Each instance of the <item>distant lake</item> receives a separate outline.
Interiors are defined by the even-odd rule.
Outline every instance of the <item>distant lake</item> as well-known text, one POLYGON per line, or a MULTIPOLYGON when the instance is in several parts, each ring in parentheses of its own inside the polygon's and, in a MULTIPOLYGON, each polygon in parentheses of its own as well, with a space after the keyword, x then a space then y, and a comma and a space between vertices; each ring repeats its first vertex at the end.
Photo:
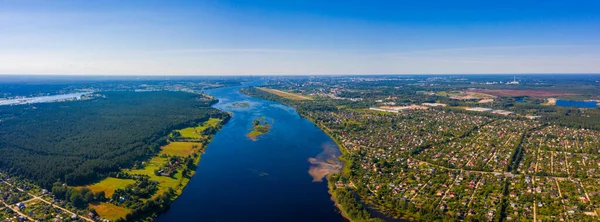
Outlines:
POLYGON ((34 97, 26 98, 12 99, 4 100, 0 100, 0 105, 15 105, 24 104, 39 103, 52 102, 69 99, 77 99, 77 100, 81 99, 81 96, 91 93, 92 92, 86 92, 84 93, 74 93, 57 95, 47 96, 34 97))
POLYGON ((593 101, 581 101, 563 100, 557 100, 556 102, 556 106, 567 107, 589 108, 596 108, 597 106, 597 102, 593 101))

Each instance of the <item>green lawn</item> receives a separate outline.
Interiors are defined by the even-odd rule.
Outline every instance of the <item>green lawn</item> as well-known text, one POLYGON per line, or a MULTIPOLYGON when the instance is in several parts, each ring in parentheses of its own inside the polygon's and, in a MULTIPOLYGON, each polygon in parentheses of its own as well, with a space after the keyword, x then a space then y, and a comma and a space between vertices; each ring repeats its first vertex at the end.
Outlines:
POLYGON ((209 120, 205 122, 201 125, 196 127, 191 127, 176 131, 179 132, 183 138, 192 139, 201 139, 202 137, 201 132, 205 129, 210 126, 215 126, 222 121, 220 120, 222 119, 214 118, 210 118, 209 120))
POLYGON ((110 177, 109 177, 97 183, 92 185, 87 186, 87 189, 88 188, 94 192, 104 191, 106 196, 106 197, 110 198, 117 189, 122 189, 126 187, 127 185, 135 183, 135 180, 129 179, 122 179, 110 177))
POLYGON ((172 142, 167 145, 162 147, 162 149, 159 155, 164 154, 166 154, 172 156, 176 156, 187 157, 187 156, 192 154, 196 151, 202 148, 202 143, 190 142, 172 142))
MULTIPOLYGON (((145 175, 149 176, 150 180, 158 181, 158 190, 154 196, 155 197, 163 193, 170 187, 177 191, 175 193, 179 194, 184 186, 189 182, 189 178, 183 178, 181 171, 179 171, 171 177, 163 176, 158 176, 154 174, 154 171, 159 169, 163 165, 167 162, 167 158, 162 158, 159 156, 155 156, 149 161, 143 169, 131 170, 124 170, 131 174, 138 174, 145 175)), ((193 171, 189 176, 193 175, 193 171)))
MULTIPOLYGON (((159 176, 155 176, 154 171, 167 162, 167 158, 163 158, 158 155, 152 158, 142 169, 137 169, 133 170, 127 169, 123 171, 132 174, 146 175, 150 177, 150 180, 158 181, 159 189, 154 196, 162 194, 170 187, 174 189, 179 193, 182 187, 186 185, 189 180, 188 178, 182 178, 181 172, 176 173, 173 177, 159 176)), ((104 191, 107 197, 111 197, 115 190, 124 188, 129 184, 135 183, 135 180, 129 179, 121 179, 109 177, 100 182, 86 187, 95 192, 104 191)), ((163 147, 163 149, 160 154, 166 154, 174 156, 187 156, 193 153, 202 147, 202 143, 186 142, 173 142, 168 145, 163 147), (197 149, 192 147, 197 144, 197 149)), ((193 175, 192 171, 191 175, 193 175)))

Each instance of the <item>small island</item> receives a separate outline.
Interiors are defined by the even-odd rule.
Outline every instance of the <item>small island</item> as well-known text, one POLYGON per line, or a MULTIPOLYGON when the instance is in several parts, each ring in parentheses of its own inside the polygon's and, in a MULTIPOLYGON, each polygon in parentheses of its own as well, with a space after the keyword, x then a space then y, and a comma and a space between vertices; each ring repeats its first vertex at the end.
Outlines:
POLYGON ((256 141, 259 136, 265 134, 269 132, 271 126, 267 121, 265 117, 260 117, 262 118, 258 118, 253 121, 253 127, 251 132, 246 135, 251 139, 251 140, 256 141))

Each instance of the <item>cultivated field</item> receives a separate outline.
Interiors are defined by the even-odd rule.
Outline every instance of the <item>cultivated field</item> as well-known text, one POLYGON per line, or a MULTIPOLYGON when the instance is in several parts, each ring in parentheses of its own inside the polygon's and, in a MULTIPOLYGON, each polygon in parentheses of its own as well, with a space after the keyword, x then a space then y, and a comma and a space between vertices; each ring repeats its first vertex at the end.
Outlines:
POLYGON ((149 179, 158 182, 158 190, 154 196, 154 197, 164 193, 170 187, 174 189, 180 194, 181 189, 186 185, 189 179, 183 177, 181 172, 178 172, 171 177, 163 176, 159 176, 155 175, 154 171, 160 169, 160 167, 164 165, 168 162, 168 158, 163 158, 159 156, 155 156, 146 164, 144 168, 135 170, 126 170, 124 171, 133 174, 145 175, 149 176, 149 179))
POLYGON ((312 100, 312 98, 305 96, 299 94, 286 92, 278 90, 260 87, 256 87, 259 89, 282 97, 293 100, 312 100))
POLYGON ((217 118, 211 118, 202 125, 195 127, 191 127, 180 130, 176 130, 181 134, 181 137, 188 139, 201 139, 202 137, 201 133, 208 127, 211 126, 213 127, 217 125, 221 120, 217 118))
MULTIPOLYGON (((169 188, 173 188, 178 196, 195 172, 193 170, 187 174, 188 176, 184 177, 181 170, 177 170, 171 176, 159 175, 157 173, 160 169, 164 170, 167 165, 175 163, 171 158, 176 157, 182 158, 193 157, 194 163, 198 163, 200 159, 200 155, 192 155, 196 153, 201 154, 204 147, 203 143, 197 142, 191 142, 175 141, 161 147, 161 152, 154 156, 139 169, 124 169, 123 172, 132 175, 141 175, 148 176, 150 181, 156 181, 158 185, 158 190, 153 194, 152 199, 166 192, 169 188)), ((109 199, 117 189, 125 189, 127 185, 136 183, 136 180, 130 179, 122 179, 109 177, 97 183, 86 187, 95 192, 104 191, 109 199)), ((130 209, 108 203, 99 203, 91 205, 101 217, 111 220, 115 220, 119 218, 124 217, 132 210, 130 209)), ((180 139, 188 140, 203 139, 208 136, 202 132, 209 127, 216 127, 221 121, 220 119, 212 118, 199 126, 178 130, 181 135, 180 139)))
POLYGON ((166 154, 172 156, 178 156, 185 157, 192 154, 197 150, 202 147, 202 143, 192 142, 172 142, 167 145, 162 147, 160 154, 166 154))
POLYGON ((495 97, 496 96, 480 92, 468 91, 465 91, 461 92, 457 92, 459 93, 454 92, 446 93, 447 96, 453 99, 462 100, 481 99, 483 100, 488 99, 492 99, 492 101, 495 97))
POLYGON ((120 218, 125 218, 125 216, 132 210, 122 207, 116 206, 112 204, 108 203, 98 203, 96 204, 90 204, 89 206, 95 210, 99 215, 102 215, 102 217, 109 220, 114 221, 120 218))
POLYGON ((122 179, 109 177, 97 183, 86 187, 88 188, 94 192, 104 191, 107 198, 110 198, 113 194, 115 190, 125 188, 127 185, 135 183, 135 180, 129 179, 122 179))

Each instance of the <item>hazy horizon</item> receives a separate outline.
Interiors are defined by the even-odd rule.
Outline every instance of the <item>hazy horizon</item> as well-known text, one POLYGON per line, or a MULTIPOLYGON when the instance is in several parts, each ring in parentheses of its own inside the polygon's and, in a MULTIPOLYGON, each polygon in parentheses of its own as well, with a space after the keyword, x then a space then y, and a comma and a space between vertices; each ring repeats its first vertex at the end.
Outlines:
POLYGON ((330 1, 318 2, 294 0, 286 1, 192 0, 172 1, 77 1, 9 0, 0 3, 0 74, 27 75, 116 75, 149 76, 176 75, 180 76, 263 75, 354 75, 377 74, 521 74, 560 73, 591 74, 600 73, 600 13, 600 1, 510 1, 496 2, 464 1, 443 2, 431 1, 408 2, 386 1, 330 1))

